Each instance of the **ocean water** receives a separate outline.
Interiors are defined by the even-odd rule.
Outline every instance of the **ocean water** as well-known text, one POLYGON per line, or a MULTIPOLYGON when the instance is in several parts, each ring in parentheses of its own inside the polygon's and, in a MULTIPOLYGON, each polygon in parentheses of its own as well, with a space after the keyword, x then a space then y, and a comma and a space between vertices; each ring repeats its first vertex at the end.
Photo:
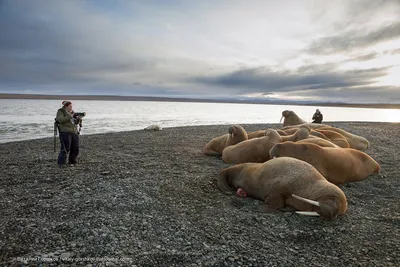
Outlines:
MULTIPOLYGON (((211 103, 165 102, 139 101, 109 101, 73 100, 73 109, 77 112, 86 112, 81 131, 81 135, 111 132, 128 131, 142 129, 155 123, 163 128, 181 126, 229 124, 248 124, 279 123, 283 110, 293 110, 302 118, 309 122, 317 107, 324 114, 324 122, 339 121, 400 122, 400 110, 388 109, 303 106, 247 104, 211 103)), ((0 99, 0 143, 41 138, 54 136, 54 119, 57 111, 61 106, 61 100, 50 100, 0 99)))

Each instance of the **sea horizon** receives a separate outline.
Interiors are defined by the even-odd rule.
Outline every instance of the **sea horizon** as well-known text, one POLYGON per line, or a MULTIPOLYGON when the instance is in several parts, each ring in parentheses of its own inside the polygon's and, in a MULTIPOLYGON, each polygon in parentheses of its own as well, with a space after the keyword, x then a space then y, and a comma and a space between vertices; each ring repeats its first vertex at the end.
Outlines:
POLYGON ((249 98, 245 99, 233 98, 204 98, 182 97, 148 96, 114 95, 74 95, 34 94, 24 94, 0 93, 0 99, 24 99, 61 100, 82 100, 105 101, 145 101, 168 102, 182 102, 205 103, 223 103, 246 104, 269 105, 284 105, 307 106, 336 107, 363 108, 392 109, 400 109, 400 103, 361 103, 339 102, 303 100, 302 101, 288 100, 255 99, 249 98))

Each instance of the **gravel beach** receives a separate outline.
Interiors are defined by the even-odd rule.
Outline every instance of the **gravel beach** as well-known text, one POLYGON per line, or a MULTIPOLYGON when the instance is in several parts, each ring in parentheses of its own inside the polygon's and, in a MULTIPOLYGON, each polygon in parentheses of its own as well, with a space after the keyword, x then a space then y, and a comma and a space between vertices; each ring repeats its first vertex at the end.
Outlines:
MULTIPOLYGON (((400 124, 391 123, 323 122, 365 137, 372 145, 366 152, 381 165, 381 173, 372 175, 362 181, 339 186, 347 196, 349 208, 346 214, 331 222, 325 222, 316 217, 301 216, 290 212, 258 213, 256 209, 263 202, 250 198, 244 199, 223 194, 214 186, 220 170, 229 166, 219 158, 203 156, 202 151, 203 146, 214 137, 227 133, 228 125, 222 125, 166 128, 159 132, 135 131, 81 136, 79 162, 77 166, 58 169, 56 162, 59 146, 57 138, 57 152, 53 152, 53 138, 0 144, 0 211, 0 266, 49 266, 297 266, 400 266, 400 178, 399 174, 400 124)), ((247 131, 271 128, 280 128, 280 124, 243 125, 247 131)))

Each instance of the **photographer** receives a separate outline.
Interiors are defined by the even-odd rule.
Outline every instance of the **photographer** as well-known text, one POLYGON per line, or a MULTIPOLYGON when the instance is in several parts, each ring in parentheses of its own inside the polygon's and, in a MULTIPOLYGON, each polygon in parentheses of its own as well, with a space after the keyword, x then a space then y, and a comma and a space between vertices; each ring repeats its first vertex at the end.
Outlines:
POLYGON ((66 162, 66 154, 69 153, 69 164, 77 164, 77 157, 79 153, 79 134, 77 126, 81 119, 79 116, 74 116, 74 112, 72 109, 72 103, 69 101, 63 101, 62 104, 64 106, 57 110, 56 121, 59 132, 61 147, 60 152, 58 158, 58 164, 61 168, 66 162))
POLYGON ((313 119, 312 123, 321 123, 323 119, 323 116, 319 109, 316 109, 316 111, 313 116, 312 119, 313 119))

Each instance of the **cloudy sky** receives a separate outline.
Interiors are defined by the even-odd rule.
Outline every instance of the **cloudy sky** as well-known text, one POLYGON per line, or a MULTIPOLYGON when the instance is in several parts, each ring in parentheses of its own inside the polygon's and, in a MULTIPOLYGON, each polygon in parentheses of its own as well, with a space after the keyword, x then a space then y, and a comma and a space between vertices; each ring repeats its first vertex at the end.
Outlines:
POLYGON ((73 94, 97 94, 202 97, 259 97, 275 99, 393 103, 400 103, 400 0, 178 0, 0 0, 0 93, 73 94))

